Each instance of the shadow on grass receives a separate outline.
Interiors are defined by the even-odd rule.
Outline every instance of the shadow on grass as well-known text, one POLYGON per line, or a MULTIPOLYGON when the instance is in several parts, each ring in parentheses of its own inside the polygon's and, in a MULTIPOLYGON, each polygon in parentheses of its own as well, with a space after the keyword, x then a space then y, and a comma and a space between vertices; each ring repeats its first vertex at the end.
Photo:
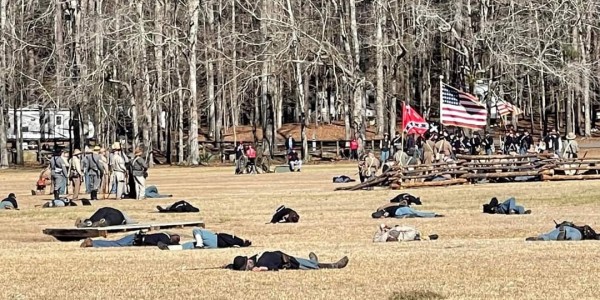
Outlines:
POLYGON ((405 291, 401 292, 394 292, 389 298, 389 300, 431 300, 443 299, 447 298, 443 296, 434 292, 428 291, 405 291))

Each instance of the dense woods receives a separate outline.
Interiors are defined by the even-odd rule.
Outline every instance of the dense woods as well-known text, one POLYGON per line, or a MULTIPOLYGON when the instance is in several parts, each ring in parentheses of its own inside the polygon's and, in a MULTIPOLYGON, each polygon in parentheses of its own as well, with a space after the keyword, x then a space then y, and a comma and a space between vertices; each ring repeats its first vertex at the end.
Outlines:
POLYGON ((440 75, 446 83, 471 92, 478 81, 490 89, 479 98, 486 104, 494 96, 515 104, 533 124, 547 131, 547 119, 557 120, 551 125, 589 136, 593 127, 593 105, 599 99, 599 2, 582 0, 453 0, 304 0, 172 0, 0 0, 0 167, 8 166, 6 143, 6 110, 39 103, 41 110, 57 107, 75 109, 95 124, 97 140, 106 146, 127 128, 135 146, 177 152, 178 163, 199 164, 198 135, 189 133, 204 133, 217 143, 236 126, 251 125, 264 131, 265 148, 273 147, 275 132, 285 123, 321 124, 340 121, 346 126, 346 140, 354 136, 364 139, 367 125, 372 117, 378 134, 395 131, 402 100, 409 103, 429 119, 438 118, 440 75))

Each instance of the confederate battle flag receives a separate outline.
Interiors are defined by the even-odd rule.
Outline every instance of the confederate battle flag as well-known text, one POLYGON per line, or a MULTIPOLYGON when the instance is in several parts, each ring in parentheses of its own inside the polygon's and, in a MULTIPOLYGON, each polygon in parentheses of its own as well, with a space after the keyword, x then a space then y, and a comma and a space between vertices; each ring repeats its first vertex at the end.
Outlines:
POLYGON ((408 134, 414 134, 423 135, 429 130, 429 125, 424 118, 420 115, 409 105, 403 103, 402 126, 403 130, 408 134))

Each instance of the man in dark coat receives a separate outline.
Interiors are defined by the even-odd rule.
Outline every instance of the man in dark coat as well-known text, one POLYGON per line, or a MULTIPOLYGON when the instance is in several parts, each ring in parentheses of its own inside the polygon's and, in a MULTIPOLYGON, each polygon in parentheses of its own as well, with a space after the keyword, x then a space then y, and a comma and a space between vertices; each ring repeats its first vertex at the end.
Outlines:
POLYGON ((546 145, 546 151, 547 149, 549 153, 554 153, 559 154, 561 146, 559 134, 557 133, 556 129, 552 129, 551 131, 543 140, 546 145))
POLYGON ((470 150, 470 154, 473 155, 479 155, 482 143, 480 136, 478 132, 474 132, 472 136, 469 141, 470 150))
POLYGON ((283 269, 306 270, 329 269, 340 269, 346 267, 349 261, 348 257, 344 257, 337 262, 333 263, 319 263, 317 256, 312 251, 309 255, 309 259, 300 258, 291 256, 279 251, 275 251, 271 252, 265 252, 251 257, 241 256, 236 256, 232 264, 226 266, 226 268, 241 271, 253 271, 257 272, 262 271, 277 271, 283 269))
POLYGON ((520 143, 519 141, 520 147, 520 154, 523 155, 527 154, 527 151, 530 149, 534 142, 532 137, 529 133, 528 131, 524 131, 523 135, 520 138, 520 143))
POLYGON ((156 206, 159 212, 164 213, 182 213, 195 212, 199 212, 199 209, 195 207, 189 203, 183 200, 176 202, 171 205, 169 205, 164 208, 160 206, 156 206))
POLYGON ((297 212, 292 209, 286 207, 282 205, 277 209, 270 222, 271 223, 296 223, 298 222, 300 217, 299 216, 297 212))
POLYGON ((102 227, 118 225, 131 224, 136 223, 130 219, 122 212, 116 209, 109 207, 104 207, 96 211, 90 218, 82 220, 82 218, 78 218, 75 223, 75 226, 79 228, 90 227, 102 227))
POLYGON ((80 246, 81 248, 90 247, 117 247, 140 246, 157 246, 160 244, 175 245, 179 244, 180 240, 180 236, 176 234, 160 233, 147 234, 141 231, 135 234, 128 235, 118 240, 113 241, 105 240, 93 240, 90 238, 85 239, 80 246))

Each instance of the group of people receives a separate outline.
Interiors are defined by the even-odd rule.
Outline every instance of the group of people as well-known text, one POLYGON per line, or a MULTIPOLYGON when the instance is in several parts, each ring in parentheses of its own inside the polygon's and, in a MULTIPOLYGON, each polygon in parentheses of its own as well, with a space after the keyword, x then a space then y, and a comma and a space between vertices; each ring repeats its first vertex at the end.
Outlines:
MULTIPOLYGON (((256 149, 250 144, 245 144, 242 142, 238 142, 235 149, 235 157, 236 161, 235 168, 235 174, 242 174, 246 173, 251 174, 256 174, 258 171, 256 163, 257 155, 256 149)), ((300 153, 296 149, 295 145, 296 141, 290 133, 285 141, 286 159, 290 172, 300 172, 302 167, 302 161, 300 153)))
POLYGON ((505 136, 501 138, 500 145, 496 145, 493 137, 489 132, 482 136, 477 130, 469 137, 461 131, 451 133, 444 129, 441 133, 435 132, 428 133, 423 136, 412 134, 402 137, 398 131, 392 139, 386 132, 380 143, 380 158, 382 163, 392 160, 406 165, 415 164, 428 164, 450 160, 455 160, 457 154, 476 155, 490 155, 498 153, 509 155, 524 155, 530 153, 540 153, 544 152, 553 154, 558 158, 577 158, 579 147, 574 133, 569 133, 563 138, 554 128, 536 144, 531 134, 527 131, 516 131, 511 127, 506 130, 505 136))
POLYGON ((146 194, 145 182, 148 174, 148 164, 141 149, 136 149, 132 158, 125 154, 119 142, 115 142, 111 148, 111 152, 107 154, 105 149, 99 146, 87 147, 83 153, 80 149, 75 149, 69 158, 68 151, 57 149, 49 160, 49 165, 40 175, 36 185, 36 190, 32 190, 32 194, 44 194, 48 185, 52 186, 52 192, 55 201, 61 199, 61 195, 66 195, 68 191, 67 187, 71 184, 72 201, 78 200, 82 184, 86 187, 86 192, 89 192, 91 200, 98 200, 98 193, 102 192, 105 196, 114 192, 116 199, 121 199, 127 194, 134 194, 129 191, 129 180, 131 180, 136 199, 144 199, 146 194))

